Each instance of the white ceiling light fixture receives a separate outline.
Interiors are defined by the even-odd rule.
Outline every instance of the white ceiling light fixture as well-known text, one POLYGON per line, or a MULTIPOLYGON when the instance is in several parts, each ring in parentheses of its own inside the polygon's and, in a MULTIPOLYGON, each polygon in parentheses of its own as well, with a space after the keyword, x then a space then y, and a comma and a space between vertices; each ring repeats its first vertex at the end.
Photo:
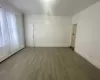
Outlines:
POLYGON ((44 7, 44 12, 47 16, 49 10, 50 13, 52 11, 52 7, 56 2, 56 0, 40 0, 41 3, 44 7))
POLYGON ((41 0, 41 2, 49 4, 51 4, 55 3, 56 0, 41 0))

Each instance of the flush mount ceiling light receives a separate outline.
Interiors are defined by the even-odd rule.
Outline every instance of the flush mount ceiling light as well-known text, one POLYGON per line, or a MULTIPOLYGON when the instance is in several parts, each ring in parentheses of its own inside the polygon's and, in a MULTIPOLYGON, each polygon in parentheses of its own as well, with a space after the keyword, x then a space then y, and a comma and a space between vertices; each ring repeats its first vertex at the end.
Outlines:
POLYGON ((49 11, 49 15, 52 15, 52 7, 55 5, 56 1, 57 0, 40 0, 40 1, 43 6, 45 15, 48 15, 48 11, 49 11))
POLYGON ((55 0, 41 0, 45 3, 50 3, 54 1, 55 0))
POLYGON ((48 4, 52 4, 55 3, 56 0, 41 0, 41 2, 48 4))

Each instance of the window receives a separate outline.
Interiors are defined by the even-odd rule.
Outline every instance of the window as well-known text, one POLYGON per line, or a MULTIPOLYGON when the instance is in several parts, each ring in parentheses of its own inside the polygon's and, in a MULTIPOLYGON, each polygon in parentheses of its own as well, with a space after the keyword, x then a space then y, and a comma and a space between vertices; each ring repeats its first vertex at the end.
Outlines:
POLYGON ((18 34, 16 21, 16 17, 13 13, 4 11, 1 7, 0 12, 0 58, 2 55, 1 55, 3 52, 3 55, 9 54, 12 54, 18 51, 19 47, 19 43, 18 34))
POLYGON ((7 23, 9 35, 10 43, 11 49, 12 51, 16 51, 18 49, 19 45, 18 38, 18 34, 16 21, 16 17, 13 13, 7 12, 6 13, 7 23))

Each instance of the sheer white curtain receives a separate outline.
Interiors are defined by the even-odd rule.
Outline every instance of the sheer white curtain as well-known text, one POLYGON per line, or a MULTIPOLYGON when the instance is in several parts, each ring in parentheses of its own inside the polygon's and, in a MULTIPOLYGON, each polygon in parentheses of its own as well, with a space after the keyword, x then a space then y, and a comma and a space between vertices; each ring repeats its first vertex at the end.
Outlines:
POLYGON ((9 44, 9 37, 7 29, 6 18, 5 17, 5 13, 3 9, 0 9, 0 36, 1 34, 0 39, 0 58, 1 58, 7 54, 10 53, 9 44))
POLYGON ((13 14, 9 12, 6 12, 7 23, 8 25, 7 24, 8 28, 9 35, 10 43, 10 47, 11 53, 13 53, 17 51, 18 51, 19 47, 19 43, 18 34, 16 20, 16 16, 13 14))
POLYGON ((0 10, 0 58, 1 58, 9 54, 12 54, 16 52, 17 50, 18 52, 19 45, 18 34, 16 21, 16 17, 13 13, 4 11, 1 7, 0 10))

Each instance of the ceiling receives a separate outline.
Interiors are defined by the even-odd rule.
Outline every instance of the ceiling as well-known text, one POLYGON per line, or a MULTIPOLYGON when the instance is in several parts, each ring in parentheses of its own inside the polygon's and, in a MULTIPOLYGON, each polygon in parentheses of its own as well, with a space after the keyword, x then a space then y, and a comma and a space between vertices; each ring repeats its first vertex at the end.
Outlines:
POLYGON ((86 8, 94 3, 95 3, 99 0, 9 0, 9 2, 19 9, 25 13, 30 13, 28 14, 32 13, 30 14, 42 15, 46 14, 56 16, 71 16, 82 10, 86 8))

